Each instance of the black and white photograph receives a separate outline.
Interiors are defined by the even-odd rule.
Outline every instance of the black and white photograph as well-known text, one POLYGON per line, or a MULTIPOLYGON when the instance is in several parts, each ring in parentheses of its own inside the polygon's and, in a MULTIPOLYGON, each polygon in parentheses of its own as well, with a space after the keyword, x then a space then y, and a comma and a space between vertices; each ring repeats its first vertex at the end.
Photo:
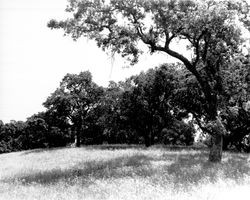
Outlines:
POLYGON ((250 0, 0 0, 0 200, 221 200, 250 199, 250 191, 250 0))

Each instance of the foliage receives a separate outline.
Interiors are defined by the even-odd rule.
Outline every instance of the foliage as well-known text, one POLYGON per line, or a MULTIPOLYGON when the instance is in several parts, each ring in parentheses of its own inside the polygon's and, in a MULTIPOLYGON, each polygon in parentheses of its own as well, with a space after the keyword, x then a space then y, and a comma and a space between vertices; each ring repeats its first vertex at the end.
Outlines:
MULTIPOLYGON (((103 141, 108 143, 111 144, 127 142, 129 143, 129 141, 123 140, 119 136, 119 132, 123 130, 125 128, 123 124, 122 125, 121 106, 121 101, 125 87, 122 82, 118 83, 115 82, 111 80, 108 86, 105 90, 104 94, 102 98, 101 109, 102 107, 102 114, 100 118, 100 122, 103 124, 104 130, 102 134, 103 134, 103 141)), ((123 137, 127 137, 125 133, 123 137)))
POLYGON ((130 90, 125 91, 121 103, 121 114, 122 114, 124 123, 127 123, 127 127, 135 130, 138 134, 138 136, 142 136, 144 139, 145 146, 149 146, 155 142, 159 142, 159 134, 163 128, 172 125, 174 117, 171 113, 173 106, 169 104, 175 87, 176 87, 176 83, 173 74, 170 72, 174 71, 173 65, 165 65, 155 69, 150 69, 145 73, 143 72, 136 76, 133 76, 126 82, 130 84, 130 90))
POLYGON ((48 127, 44 119, 35 116, 31 116, 27 121, 27 131, 26 129, 27 138, 25 138, 27 143, 27 149, 39 148, 43 148, 48 147, 48 145, 46 141, 46 139, 48 136, 48 127))
POLYGON ((227 128, 228 132, 224 137, 224 148, 235 148, 240 151, 250 152, 250 145, 249 141, 250 131, 250 111, 247 111, 242 108, 237 107, 235 106, 236 107, 231 107, 228 109, 223 113, 223 117, 225 120, 225 127, 227 128))
POLYGON ((225 94, 223 99, 221 99, 220 111, 220 115, 226 128, 227 132, 224 137, 224 149, 231 148, 235 148, 240 151, 249 151, 249 141, 248 141, 250 130, 250 124, 249 120, 250 112, 248 105, 250 101, 249 91, 249 83, 248 78, 250 70, 249 60, 249 56, 241 55, 233 61, 223 73, 224 79, 223 77, 224 82, 225 94))
POLYGON ((199 85, 199 89, 206 104, 203 105, 208 118, 215 118, 217 110, 217 96, 220 95, 223 87, 221 73, 222 68, 226 66, 239 51, 240 44, 242 43, 240 27, 237 24, 237 20, 244 21, 246 28, 249 21, 248 4, 244 1, 231 2, 227 0, 221 1, 161 1, 147 1, 143 0, 137 1, 133 0, 124 2, 123 0, 104 2, 106 1, 79 1, 71 0, 69 5, 65 11, 73 13, 73 17, 63 21, 52 20, 47 24, 51 28, 61 28, 65 30, 65 33, 71 35, 73 39, 77 39, 82 36, 88 37, 96 40, 98 46, 129 58, 133 64, 138 61, 138 57, 141 51, 138 42, 141 41, 149 47, 152 53, 156 51, 162 51, 180 60, 198 81, 199 85), (179 53, 171 49, 170 46, 176 40, 183 40, 190 41, 186 48, 192 51, 193 55, 192 59, 190 60, 179 53))
MULTIPOLYGON (((194 115, 196 120, 201 122, 205 112, 202 105, 203 101, 199 92, 197 82, 185 68, 180 64, 165 64, 160 67, 143 72, 138 75, 130 77, 124 82, 117 83, 113 82, 106 88, 101 88, 95 84, 94 87, 99 91, 98 98, 89 98, 89 103, 93 100, 97 103, 88 104, 92 106, 84 117, 84 132, 79 133, 83 144, 100 144, 105 143, 113 144, 118 143, 137 144, 146 143, 147 146, 156 143, 174 144, 188 145, 192 144, 194 138, 193 125, 181 122, 190 112, 194 115)), ((64 83, 64 87, 57 89, 48 99, 44 104, 48 109, 44 112, 39 113, 32 116, 25 122, 20 122, 12 121, 6 124, 0 122, 1 152, 7 152, 25 149, 64 146, 73 142, 77 125, 71 122, 72 116, 77 120, 79 110, 70 106, 83 104, 82 96, 75 93, 70 93, 64 83), (69 104, 73 102, 76 104, 69 104)), ((238 61, 239 72, 235 73, 232 69, 225 71, 229 78, 225 80, 225 86, 227 93, 230 99, 225 101, 220 104, 222 119, 228 134, 224 137, 224 148, 230 148, 234 147, 241 151, 249 151, 249 113, 246 109, 248 104, 243 102, 248 99, 248 92, 243 91, 247 89, 247 70, 248 63, 243 59, 244 62, 238 61), (231 107, 238 102, 242 102, 240 107, 231 107)))
POLYGON ((161 133, 162 142, 165 144, 170 145, 192 145, 194 141, 195 130, 194 129, 192 124, 187 124, 182 121, 180 121, 176 120, 171 127, 167 128, 164 128, 161 133))
POLYGON ((98 107, 99 101, 103 92, 103 89, 95 84, 92 80, 92 76, 90 72, 86 71, 79 74, 80 75, 74 74, 68 74, 65 76, 60 84, 60 86, 47 100, 44 104, 44 106, 53 112, 57 112, 58 115, 68 121, 68 123, 71 123, 75 129, 74 131, 76 134, 76 145, 79 146, 81 142, 81 135, 84 131, 91 123, 88 119, 90 116, 92 111, 98 107))
POLYGON ((23 145, 23 138, 24 130, 26 126, 24 122, 20 121, 17 122, 13 120, 9 122, 11 123, 5 123, 7 124, 0 123, 0 153, 15 151, 21 150, 23 145))
MULTIPOLYGON (((188 113, 192 113, 197 124, 203 127, 208 121, 204 120, 205 112, 204 107, 204 103, 197 80, 193 77, 191 73, 185 69, 183 64, 165 64, 158 67, 128 78, 126 81, 117 83, 111 81, 107 88, 100 87, 93 83, 89 72, 84 72, 77 75, 66 74, 60 86, 47 100, 44 104, 47 108, 46 112, 41 112, 30 117, 26 122, 17 121, 12 121, 6 124, 0 122, 0 152, 6 152, 37 148, 64 146, 73 142, 77 129, 83 144, 99 144, 106 143, 113 144, 117 143, 138 144, 145 143, 147 147, 152 144, 157 143, 189 145, 193 143, 194 137, 193 125, 184 123, 182 120, 188 116, 188 113), (84 119, 81 124, 82 130, 78 129, 80 120, 84 119)), ((249 151, 249 102, 247 102, 249 95, 248 89, 249 83, 248 77, 249 71, 249 58, 242 55, 224 70, 223 75, 225 94, 220 100, 219 106, 222 120, 228 133, 224 137, 224 148, 236 148, 240 151, 249 151)))

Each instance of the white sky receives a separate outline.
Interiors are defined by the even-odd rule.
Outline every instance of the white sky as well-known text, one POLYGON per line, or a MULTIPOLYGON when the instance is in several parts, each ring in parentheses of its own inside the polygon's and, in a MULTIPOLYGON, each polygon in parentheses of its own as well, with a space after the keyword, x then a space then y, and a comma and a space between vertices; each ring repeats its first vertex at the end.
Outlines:
POLYGON ((167 62, 170 58, 164 54, 152 56, 148 54, 141 57, 141 61, 136 65, 132 67, 123 69, 124 61, 118 58, 115 59, 111 76, 110 75, 112 64, 111 60, 108 55, 97 48, 94 42, 83 39, 75 42, 69 37, 64 37, 62 31, 56 30, 50 30, 46 25, 51 18, 60 19, 65 19, 65 9, 67 4, 67 0, 0 0, 0 120, 6 123, 12 120, 24 120, 31 115, 44 110, 42 104, 51 93, 58 87, 61 80, 66 73, 78 73, 81 71, 89 70, 92 74, 95 82, 100 85, 107 86, 109 80, 113 80, 118 81, 148 68, 157 66, 161 63, 167 62))
MULTIPOLYGON (((174 60, 165 54, 160 54, 152 55, 146 54, 140 57, 140 62, 136 65, 129 68, 123 68, 125 64, 121 58, 116 57, 112 67, 112 61, 106 53, 96 47, 95 43, 82 38, 75 43, 70 37, 63 37, 63 30, 51 30, 46 26, 48 21, 53 18, 58 20, 65 19, 67 14, 65 10, 67 4, 67 0, 0 0, 0 120, 6 123, 12 120, 26 120, 26 118, 38 112, 45 110, 42 104, 47 98, 58 86, 63 77, 68 73, 78 73, 82 71, 88 70, 92 73, 94 82, 107 87, 109 80, 119 81, 139 72, 166 62, 173 62, 174 60)), ((188 55, 184 47, 177 44, 172 48, 186 55, 188 55)))

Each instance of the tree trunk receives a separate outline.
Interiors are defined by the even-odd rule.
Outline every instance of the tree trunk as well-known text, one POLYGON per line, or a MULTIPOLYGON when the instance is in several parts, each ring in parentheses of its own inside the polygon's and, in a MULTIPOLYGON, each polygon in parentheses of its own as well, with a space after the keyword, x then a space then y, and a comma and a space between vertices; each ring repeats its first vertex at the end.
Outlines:
POLYGON ((150 133, 146 133, 144 137, 145 143, 146 148, 147 147, 151 146, 151 133, 149 132, 150 133))
POLYGON ((222 158, 222 154, 223 140, 223 136, 221 135, 216 134, 214 135, 213 135, 211 139, 212 141, 212 145, 210 150, 209 159, 210 162, 220 162, 222 158))
POLYGON ((79 127, 76 129, 75 138, 75 143, 76 147, 80 147, 80 138, 81 140, 80 136, 81 132, 81 127, 79 127))
POLYGON ((151 146, 155 144, 153 131, 151 131, 150 136, 150 142, 151 146))
POLYGON ((75 144, 76 142, 76 147, 80 147, 80 135, 78 131, 77 130, 75 141, 76 139, 75 144))
POLYGON ((220 162, 222 158, 223 140, 223 135, 225 135, 226 130, 219 117, 217 117, 216 120, 210 122, 209 126, 210 126, 209 128, 211 132, 211 139, 212 145, 210 151, 209 157, 209 161, 214 162, 220 162))

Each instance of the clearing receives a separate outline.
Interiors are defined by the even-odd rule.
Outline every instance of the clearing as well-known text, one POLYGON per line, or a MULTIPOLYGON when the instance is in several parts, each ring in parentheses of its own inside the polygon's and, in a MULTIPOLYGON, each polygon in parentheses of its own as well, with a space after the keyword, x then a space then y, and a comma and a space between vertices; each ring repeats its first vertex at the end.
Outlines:
POLYGON ((59 199, 72 200, 85 199, 83 200, 93 199, 102 200, 115 199, 138 200, 157 199, 171 200, 174 199, 207 199, 234 199, 249 196, 250 180, 250 154, 224 152, 222 163, 212 164, 207 161, 208 153, 206 149, 195 150, 187 148, 178 148, 174 149, 159 147, 153 147, 146 149, 142 147, 134 147, 90 146, 89 147, 73 148, 41 149, 3 154, 0 155, 0 199, 3 200, 21 199, 25 200, 34 199, 54 200, 59 199))

